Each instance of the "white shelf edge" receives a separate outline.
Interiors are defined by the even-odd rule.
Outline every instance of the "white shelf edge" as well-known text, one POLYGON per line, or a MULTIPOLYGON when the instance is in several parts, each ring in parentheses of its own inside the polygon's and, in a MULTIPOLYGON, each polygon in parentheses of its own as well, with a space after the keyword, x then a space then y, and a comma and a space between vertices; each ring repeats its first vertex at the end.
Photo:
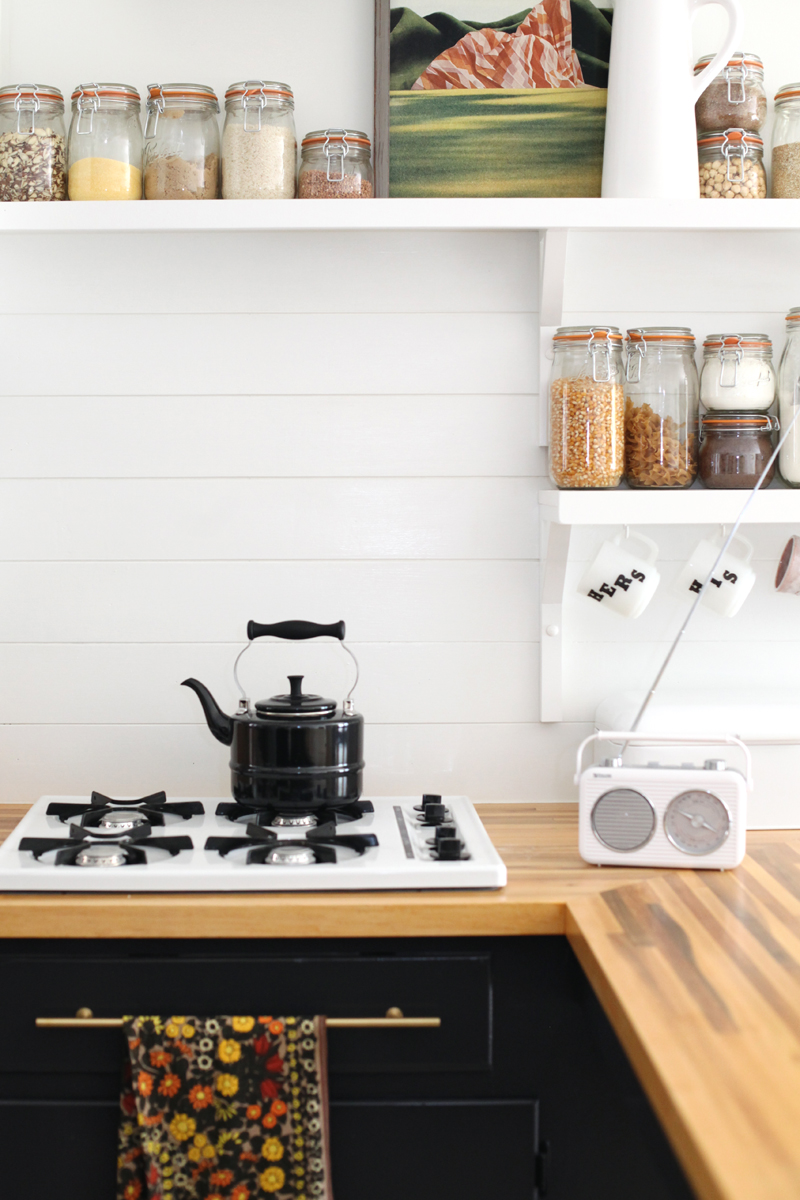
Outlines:
POLYGON ((0 203, 0 233, 83 232, 195 232, 427 230, 456 231, 504 230, 513 231, 564 229, 579 231, 783 231, 800 230, 800 200, 769 200, 752 202, 625 200, 586 198, 550 199, 396 199, 350 202, 333 200, 213 201, 70 202, 49 204, 0 203))
MULTIPOLYGON (((747 491, 715 491, 694 487, 685 491, 636 491, 625 489, 609 491, 543 491, 538 494, 542 516, 558 524, 573 525, 607 525, 732 524, 738 517, 747 499, 747 491)), ((745 518, 745 524, 797 524, 800 533, 800 489, 770 488, 756 496, 745 518)))

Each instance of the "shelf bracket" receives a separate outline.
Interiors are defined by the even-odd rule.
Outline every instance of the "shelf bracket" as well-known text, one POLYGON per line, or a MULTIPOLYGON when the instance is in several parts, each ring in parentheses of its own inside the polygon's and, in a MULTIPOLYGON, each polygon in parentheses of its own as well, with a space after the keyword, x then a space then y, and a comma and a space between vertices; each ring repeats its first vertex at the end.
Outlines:
POLYGON ((548 410, 550 369, 552 361, 552 337, 556 330, 563 322, 563 307, 568 230, 561 228, 549 228, 539 230, 539 446, 548 446, 548 410))
POLYGON ((544 723, 560 722, 563 718, 563 694, 562 681, 563 659, 563 599, 572 528, 570 524, 561 524, 542 514, 540 524, 542 551, 541 568, 540 637, 540 721, 544 723))

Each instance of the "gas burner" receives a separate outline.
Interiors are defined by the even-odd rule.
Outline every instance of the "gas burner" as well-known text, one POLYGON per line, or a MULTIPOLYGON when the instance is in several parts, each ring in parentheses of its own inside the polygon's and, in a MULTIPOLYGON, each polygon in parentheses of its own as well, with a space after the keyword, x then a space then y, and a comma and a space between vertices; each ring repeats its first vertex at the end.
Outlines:
POLYGON ((204 815, 204 806, 198 801, 168 803, 166 793, 162 791, 137 800, 115 800, 93 791, 89 804, 52 803, 47 806, 46 815, 58 817, 64 823, 76 822, 82 829, 98 836, 115 836, 141 828, 149 833, 152 827, 161 827, 204 815))
POLYGON ((252 823, 247 826, 247 838, 209 837, 205 844, 206 851, 216 851, 227 860, 247 865, 307 866, 324 863, 343 863, 359 857, 368 849, 378 845, 378 838, 373 834, 336 836, 331 826, 309 831, 305 840, 281 839, 270 829, 252 823))
POLYGON ((222 802, 217 807, 215 814, 235 823, 246 824, 252 823, 259 826, 301 831, 318 827, 328 830, 333 828, 338 824, 348 823, 359 820, 366 815, 374 812, 374 805, 369 800, 358 800, 342 808, 332 809, 327 807, 306 813, 290 813, 277 811, 270 807, 258 807, 240 802, 222 802))
MULTIPOLYGON (((21 838, 18 849, 22 851, 28 851, 42 864, 53 866, 100 867, 112 868, 135 865, 147 865, 165 860, 178 855, 180 851, 193 849, 192 839, 186 836, 155 838, 143 838, 135 842, 129 836, 112 841, 98 841, 29 837, 21 838)), ((73 825, 72 830, 80 834, 78 827, 73 825)))

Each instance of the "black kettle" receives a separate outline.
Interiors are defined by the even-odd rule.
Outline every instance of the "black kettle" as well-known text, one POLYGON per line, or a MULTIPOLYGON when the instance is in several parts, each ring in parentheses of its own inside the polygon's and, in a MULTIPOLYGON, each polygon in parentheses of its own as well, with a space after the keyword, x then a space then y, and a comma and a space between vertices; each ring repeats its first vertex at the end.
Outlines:
POLYGON ((234 663, 234 678, 242 696, 235 716, 224 714, 205 685, 190 677, 181 684, 192 689, 199 697, 210 730, 219 741, 231 747, 231 787, 234 800, 258 807, 272 808, 285 813, 308 813, 323 808, 339 809, 360 798, 363 780, 363 717, 355 712, 351 696, 358 680, 358 663, 344 641, 346 624, 342 621, 328 626, 305 621, 287 621, 263 625, 250 620, 247 627, 248 642, 234 663), (303 676, 289 676, 290 692, 252 703, 240 684, 237 667, 254 640, 265 635, 296 641, 326 636, 337 638, 355 665, 355 681, 340 709, 335 701, 301 691, 303 676))

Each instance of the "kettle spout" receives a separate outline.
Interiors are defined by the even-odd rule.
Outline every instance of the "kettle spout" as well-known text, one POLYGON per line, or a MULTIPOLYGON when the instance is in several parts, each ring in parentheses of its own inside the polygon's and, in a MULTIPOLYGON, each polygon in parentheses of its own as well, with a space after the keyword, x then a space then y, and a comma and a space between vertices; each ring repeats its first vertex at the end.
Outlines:
POLYGON ((234 724, 232 718, 222 712, 214 698, 206 686, 194 678, 183 680, 181 686, 187 686, 196 693, 200 701, 209 728, 213 735, 222 743, 228 746, 232 745, 234 724))

